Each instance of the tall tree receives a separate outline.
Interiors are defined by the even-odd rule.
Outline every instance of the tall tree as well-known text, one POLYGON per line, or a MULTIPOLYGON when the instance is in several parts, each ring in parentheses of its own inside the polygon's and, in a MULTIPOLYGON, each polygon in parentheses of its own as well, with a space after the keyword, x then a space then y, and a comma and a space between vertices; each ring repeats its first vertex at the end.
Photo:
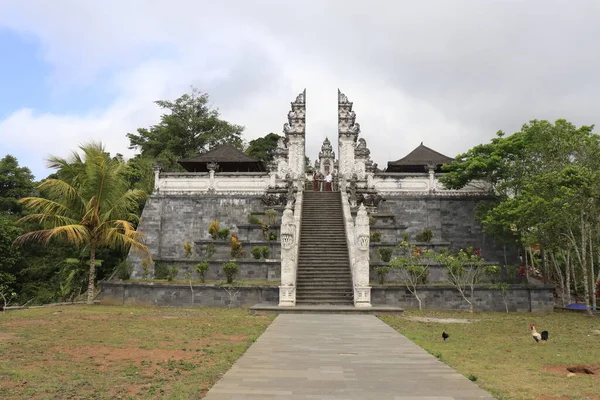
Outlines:
POLYGON ((28 167, 20 167, 16 157, 7 154, 4 158, 0 159, 0 213, 19 214, 22 208, 18 201, 20 198, 31 195, 34 189, 33 176, 28 167))
POLYGON ((274 155, 274 151, 277 147, 277 143, 282 136, 275 133, 270 133, 265 136, 250 141, 249 146, 246 150, 246 154, 250 156, 258 159, 263 161, 267 163, 273 160, 274 155))
POLYGON ((176 160, 196 155, 213 147, 225 143, 229 143, 241 149, 243 144, 241 134, 245 130, 243 126, 232 124, 221 119, 218 109, 211 109, 209 102, 209 96, 193 87, 191 93, 182 95, 174 101, 162 100, 154 102, 162 109, 166 111, 162 116, 159 123, 148 128, 138 128, 137 134, 127 133, 130 143, 130 148, 140 150, 142 157, 148 158, 161 162, 164 168, 168 170, 176 170, 181 169, 176 160))
POLYGON ((135 248, 147 253, 148 249, 141 241, 141 233, 137 232, 130 220, 137 219, 135 212, 139 202, 147 196, 142 190, 130 190, 123 174, 125 163, 117 158, 111 158, 100 143, 90 143, 80 147, 83 157, 75 151, 68 159, 53 157, 49 158, 49 167, 58 170, 58 179, 46 179, 37 187, 43 197, 27 197, 20 200, 29 213, 18 221, 25 224, 31 222, 39 223, 43 228, 23 234, 17 238, 16 243, 22 244, 28 241, 36 241, 47 245, 56 240, 62 240, 89 251, 89 265, 87 303, 92 304, 94 297, 96 266, 96 253, 101 248, 135 248))

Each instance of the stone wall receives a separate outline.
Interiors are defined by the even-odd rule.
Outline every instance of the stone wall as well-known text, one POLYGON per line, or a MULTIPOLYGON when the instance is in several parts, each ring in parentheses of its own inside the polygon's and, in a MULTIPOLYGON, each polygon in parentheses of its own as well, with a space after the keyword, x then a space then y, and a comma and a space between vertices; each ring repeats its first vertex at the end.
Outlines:
MULTIPOLYGON (((277 304, 279 299, 279 290, 277 286, 258 285, 240 287, 237 293, 235 289, 229 293, 220 285, 204 284, 193 285, 194 293, 193 300, 189 285, 181 284, 137 282, 103 282, 101 288, 101 303, 119 305, 191 306, 216 307, 249 307, 258 303, 268 303, 277 304)), ((554 287, 550 285, 539 286, 510 285, 507 300, 509 311, 530 312, 552 312, 554 307, 553 296, 554 287)), ((468 310, 468 305, 455 288, 448 286, 424 286, 417 289, 423 304, 423 309, 468 310)), ((418 303, 412 294, 403 286, 374 286, 371 290, 371 300, 373 305, 383 305, 398 306, 407 309, 418 309, 418 303)), ((474 305, 475 311, 505 311, 504 305, 500 291, 487 288, 480 287, 475 290, 474 305)))
MULTIPOLYGON (((207 230, 211 221, 220 221, 220 228, 227 228, 237 233, 244 246, 249 259, 252 246, 270 246, 271 258, 279 259, 279 241, 271 242, 263 240, 260 225, 248 225, 248 214, 260 216, 265 210, 258 195, 168 195, 154 194, 147 200, 138 229, 145 235, 145 242, 150 250, 154 261, 184 264, 191 262, 195 264, 204 258, 202 252, 205 244, 211 240, 207 230), (183 246, 185 242, 193 244, 192 256, 187 259, 183 246)), ((142 260, 139 254, 133 251, 128 256, 134 267, 132 278, 142 278, 142 260)), ((228 259, 229 245, 228 241, 214 241, 218 250, 213 259, 228 259)), ((279 226, 275 225, 270 229, 278 234, 279 226)), ((149 263, 150 271, 153 272, 153 264, 149 263)))

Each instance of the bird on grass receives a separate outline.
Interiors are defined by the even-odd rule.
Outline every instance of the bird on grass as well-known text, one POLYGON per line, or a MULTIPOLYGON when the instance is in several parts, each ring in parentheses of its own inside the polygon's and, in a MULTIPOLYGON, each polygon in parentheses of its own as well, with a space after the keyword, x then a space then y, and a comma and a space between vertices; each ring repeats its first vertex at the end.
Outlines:
POLYGON ((547 341, 548 339, 549 335, 548 331, 543 331, 540 333, 537 332, 534 324, 530 324, 531 334, 533 339, 537 342, 541 340, 543 341, 547 341))
POLYGON ((442 334, 442 337, 444 341, 449 338, 450 335, 448 334, 444 331, 442 334))

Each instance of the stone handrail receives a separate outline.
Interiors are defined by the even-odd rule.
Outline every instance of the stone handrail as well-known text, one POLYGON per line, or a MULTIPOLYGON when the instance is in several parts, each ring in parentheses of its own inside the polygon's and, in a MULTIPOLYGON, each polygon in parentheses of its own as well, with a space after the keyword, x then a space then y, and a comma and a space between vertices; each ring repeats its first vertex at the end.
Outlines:
POLYGON ((186 172, 184 173, 160 173, 155 175, 155 194, 167 193, 170 194, 199 194, 203 193, 210 194, 263 194, 272 183, 272 178, 269 173, 261 172, 217 173, 210 171, 211 172, 197 173, 186 172))

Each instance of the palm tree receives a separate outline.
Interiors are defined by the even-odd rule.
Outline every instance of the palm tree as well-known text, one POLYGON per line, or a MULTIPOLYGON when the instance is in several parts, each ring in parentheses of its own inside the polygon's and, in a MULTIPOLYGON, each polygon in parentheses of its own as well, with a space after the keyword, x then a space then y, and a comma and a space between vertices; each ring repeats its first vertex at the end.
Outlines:
POLYGON ((29 197, 19 200, 30 213, 19 220, 20 223, 33 222, 39 223, 43 229, 30 232, 18 237, 14 243, 20 244, 30 241, 37 241, 47 245, 56 239, 62 239, 78 247, 89 249, 89 270, 87 304, 93 304, 96 260, 96 250, 101 247, 135 248, 149 255, 149 250, 142 242, 142 234, 136 231, 131 221, 137 221, 138 217, 132 212, 138 208, 138 202, 147 196, 143 190, 130 190, 124 177, 123 170, 126 165, 122 160, 111 158, 101 143, 91 142, 80 147, 83 153, 83 159, 77 152, 73 152, 68 159, 53 157, 48 158, 48 167, 58 170, 56 179, 47 179, 37 187, 42 197, 29 197))

